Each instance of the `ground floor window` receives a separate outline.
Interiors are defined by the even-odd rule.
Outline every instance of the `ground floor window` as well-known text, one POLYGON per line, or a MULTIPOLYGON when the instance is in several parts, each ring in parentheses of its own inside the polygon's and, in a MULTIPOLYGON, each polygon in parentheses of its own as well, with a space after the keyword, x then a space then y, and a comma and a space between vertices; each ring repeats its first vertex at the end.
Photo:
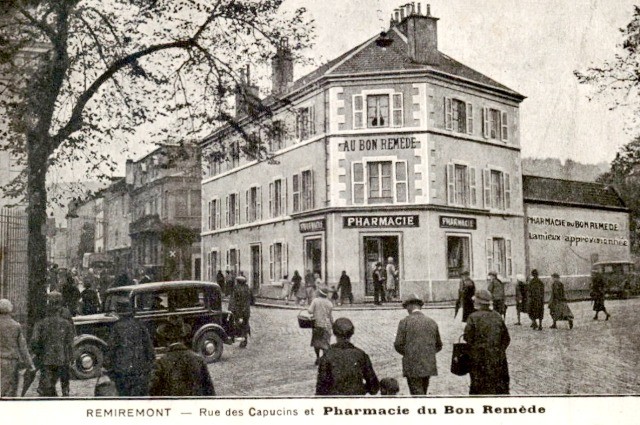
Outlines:
POLYGON ((276 242, 271 245, 269 250, 270 270, 270 281, 276 281, 281 280, 283 276, 287 274, 287 250, 286 243, 276 242))
POLYGON ((461 272, 466 271, 471 272, 470 235, 447 235, 447 275, 449 279, 461 277, 461 272))
POLYGON ((486 246, 487 252, 487 273, 491 271, 497 272, 499 276, 508 277, 512 275, 512 265, 511 244, 511 240, 509 239, 498 237, 488 238, 486 246))
POLYGON ((238 249, 229 249, 227 252, 227 269, 232 272, 236 277, 241 269, 240 266, 240 253, 238 249))

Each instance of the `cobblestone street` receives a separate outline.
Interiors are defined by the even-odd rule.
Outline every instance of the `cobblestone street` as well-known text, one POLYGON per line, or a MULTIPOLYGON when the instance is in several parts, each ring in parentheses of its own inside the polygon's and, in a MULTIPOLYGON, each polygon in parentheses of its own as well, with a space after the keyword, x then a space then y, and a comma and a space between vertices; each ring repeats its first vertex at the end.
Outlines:
MULTIPOLYGON (((593 321, 590 301, 570 304, 576 318, 574 329, 570 331, 566 322, 559 322, 557 330, 549 329, 551 322, 546 307, 543 332, 531 330, 528 318, 519 326, 515 326, 515 308, 510 306, 507 315, 507 322, 512 341, 508 351, 512 394, 522 395, 569 394, 623 394, 640 393, 640 378, 637 373, 640 360, 640 316, 636 313, 640 307, 640 299, 608 300, 606 305, 613 316, 609 321, 593 321)), ((316 374, 313 349, 309 345, 311 330, 298 328, 295 310, 273 309, 256 307, 252 312, 252 335, 247 349, 239 349, 237 344, 225 347, 222 361, 208 366, 218 394, 224 396, 309 396, 314 394, 316 374)), ((401 385, 401 394, 408 395, 408 389, 401 373, 401 357, 392 349, 397 323, 407 313, 400 309, 379 310, 336 310, 333 317, 349 317, 354 323, 356 332, 352 342, 369 353, 378 377, 396 377, 401 385)), ((448 372, 452 345, 462 333, 464 327, 459 316, 453 321, 453 309, 427 309, 426 313, 439 323, 444 349, 438 355, 439 376, 432 378, 429 393, 435 395, 467 395, 469 376, 459 377, 448 372)), ((92 396, 94 380, 72 382, 72 396, 92 396)), ((35 383, 29 393, 34 396, 35 383)))

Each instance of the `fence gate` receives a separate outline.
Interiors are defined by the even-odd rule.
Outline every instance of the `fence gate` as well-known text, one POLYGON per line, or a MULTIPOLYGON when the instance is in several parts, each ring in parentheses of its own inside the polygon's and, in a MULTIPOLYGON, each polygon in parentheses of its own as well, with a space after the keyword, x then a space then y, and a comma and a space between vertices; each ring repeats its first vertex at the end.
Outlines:
POLYGON ((26 322, 27 316, 28 284, 27 261, 27 242, 28 230, 26 213, 20 209, 8 208, 1 208, 0 213, 0 297, 9 299, 14 307, 14 318, 21 322, 26 322))

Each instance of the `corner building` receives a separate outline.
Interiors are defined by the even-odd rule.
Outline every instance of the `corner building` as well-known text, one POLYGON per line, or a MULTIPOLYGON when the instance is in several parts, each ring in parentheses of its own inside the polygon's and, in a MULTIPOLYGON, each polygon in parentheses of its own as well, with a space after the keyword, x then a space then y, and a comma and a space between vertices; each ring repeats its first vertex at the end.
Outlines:
MULTIPOLYGON (((372 270, 376 262, 392 257, 400 274, 400 297, 412 292, 434 301, 456 298, 460 273, 468 269, 476 283, 483 285, 489 270, 496 270, 503 279, 512 280, 516 273, 524 273, 523 211, 519 133, 519 105, 525 97, 443 54, 437 48, 437 18, 406 8, 396 14, 386 35, 372 38, 297 81, 290 81, 291 65, 285 44, 279 49, 273 61, 273 93, 265 102, 275 105, 284 99, 289 106, 277 110, 272 121, 285 130, 279 137, 269 137, 268 146, 274 157, 271 163, 247 160, 239 155, 239 138, 223 127, 202 143, 206 174, 202 184, 203 208, 202 244, 206 278, 213 280, 217 270, 243 270, 255 292, 265 297, 279 294, 281 276, 298 270, 303 277, 307 270, 318 272, 329 285, 337 285, 342 269, 350 275, 355 299, 361 301, 373 298, 372 270), (220 163, 213 159, 221 144, 231 153, 228 161, 220 163)), ((255 124, 245 117, 242 123, 250 134, 255 124)))

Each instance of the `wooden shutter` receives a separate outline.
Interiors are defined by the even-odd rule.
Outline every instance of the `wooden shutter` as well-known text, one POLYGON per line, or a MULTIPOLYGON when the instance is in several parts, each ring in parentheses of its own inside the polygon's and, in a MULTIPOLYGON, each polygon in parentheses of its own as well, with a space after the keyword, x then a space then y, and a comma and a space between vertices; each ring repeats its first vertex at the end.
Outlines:
POLYGON ((408 175, 407 162, 403 160, 401 161, 396 161, 394 173, 395 173, 395 192, 396 202, 408 202, 408 175), (401 196, 401 192, 403 195, 401 196))
POLYGON ((221 227, 221 211, 222 205, 219 199, 216 199, 215 202, 215 211, 216 217, 215 221, 216 227, 217 229, 221 227))
POLYGON ((488 274, 493 268, 493 239, 491 238, 487 238, 486 241, 486 249, 487 267, 486 274, 488 274))
POLYGON ((315 135, 316 133, 316 121, 315 106, 310 106, 309 109, 309 129, 310 135, 315 135))
POLYGON ((284 178, 280 181, 282 181, 281 185, 281 215, 286 215, 288 210, 287 207, 287 200, 288 202, 287 193, 288 183, 288 179, 284 178))
POLYGON ((295 127, 296 140, 300 140, 302 139, 301 134, 301 120, 300 116, 301 114, 301 110, 296 108, 295 113, 295 120, 296 118, 295 127))
POLYGON ((477 184, 476 167, 468 167, 469 186, 470 194, 470 205, 476 208, 478 203, 477 200, 477 184))
POLYGON ((471 103, 467 103, 466 106, 466 111, 467 129, 467 133, 469 134, 473 134, 473 106, 471 103))
POLYGON ((309 187, 310 193, 310 206, 308 206, 312 209, 315 208, 315 177, 314 170, 309 170, 310 176, 310 189, 309 187))
POLYGON ((392 106, 391 110, 392 120, 392 127, 403 127, 403 93, 393 93, 392 96, 392 106))
POLYGON ((355 129, 364 128, 364 99, 363 95, 354 95, 352 99, 353 113, 353 128, 355 129))
POLYGON ((365 182, 364 169, 364 164, 361 162, 353 162, 352 165, 352 200, 353 204, 363 204, 366 196, 365 191, 365 187, 364 180, 365 182), (358 202, 356 199, 356 189, 361 187, 362 191, 362 201, 358 202), (357 178, 356 172, 356 168, 360 168, 360 179, 357 178))
POLYGON ((274 183, 272 182, 270 183, 269 184, 269 217, 274 217, 275 213, 274 208, 274 183))
POLYGON ((447 191, 447 201, 449 205, 454 205, 456 200, 455 199, 455 165, 452 163, 448 163, 446 167, 447 191))
POLYGON ((512 263, 512 244, 510 239, 506 239, 505 241, 506 261, 506 266, 505 270, 506 274, 508 277, 512 276, 513 272, 512 263))
POLYGON ((269 272, 270 280, 273 281, 274 279, 274 245, 270 243, 269 248, 269 272))
POLYGON ((452 113, 453 115, 452 106, 452 99, 447 97, 445 97, 445 129, 449 130, 453 130, 452 123, 453 119, 452 113))
MULTIPOLYGON (((226 206, 225 213, 226 218, 225 225, 227 227, 228 227, 230 222, 229 203, 229 196, 228 194, 225 198, 225 208, 226 206)), ((228 262, 227 263, 228 265, 228 262)))
POLYGON ((294 174, 292 177, 292 210, 294 213, 302 210, 303 208, 301 203, 301 199, 305 196, 303 193, 301 197, 301 188, 302 174, 294 174))
POLYGON ((482 108, 483 128, 483 137, 485 138, 489 138, 490 134, 489 123, 489 109, 487 108, 482 108))
POLYGON ((504 189, 505 209, 510 209, 511 207, 511 183, 510 174, 508 173, 503 173, 504 183, 504 189))
POLYGON ((213 208, 213 201, 209 201, 208 206, 208 226, 209 230, 213 229, 213 224, 214 216, 212 208, 213 208))
POLYGON ((288 244, 286 243, 282 243, 281 246, 282 253, 281 254, 282 262, 281 266, 282 272, 282 276, 287 275, 288 275, 288 244))
POLYGON ((486 209, 491 209, 491 169, 483 169, 483 174, 484 208, 486 209))
POLYGON ((236 195, 236 201, 234 215, 235 213, 235 225, 239 225, 240 223, 240 197, 238 192, 236 195))
POLYGON ((261 218, 262 220, 262 197, 261 186, 256 188, 256 219, 260 220, 261 218))
POLYGON ((245 222, 250 222, 250 213, 249 209, 250 203, 250 195, 251 189, 245 191, 245 222))
POLYGON ((504 141, 508 141, 508 116, 507 112, 501 112, 501 139, 504 141))

